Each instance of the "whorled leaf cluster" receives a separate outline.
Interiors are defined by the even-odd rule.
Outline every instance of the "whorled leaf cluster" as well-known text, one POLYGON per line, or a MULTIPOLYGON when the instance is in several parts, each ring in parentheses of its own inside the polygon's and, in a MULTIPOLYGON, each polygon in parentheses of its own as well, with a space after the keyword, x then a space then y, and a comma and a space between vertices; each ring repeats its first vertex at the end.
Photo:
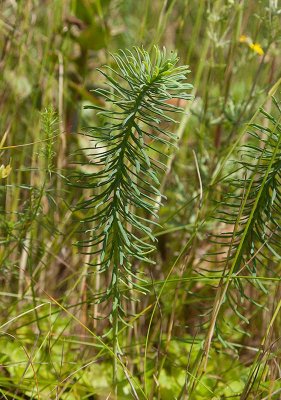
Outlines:
POLYGON ((186 82, 186 75, 189 71, 186 66, 177 66, 178 58, 173 52, 169 56, 164 48, 163 52, 156 48, 152 60, 146 51, 137 47, 132 51, 122 51, 112 56, 115 63, 114 69, 108 66, 100 72, 106 79, 109 88, 96 90, 96 93, 104 98, 107 104, 106 109, 93 105, 86 107, 97 111, 103 120, 103 125, 89 128, 87 134, 92 144, 91 149, 86 150, 92 154, 92 159, 89 163, 97 168, 97 172, 86 174, 80 174, 77 185, 91 190, 92 194, 78 205, 78 208, 89 213, 83 222, 91 224, 92 228, 88 232, 89 238, 78 244, 92 254, 93 258, 92 264, 98 268, 99 272, 111 270, 111 284, 105 291, 104 298, 113 298, 113 307, 121 308, 117 285, 143 290, 138 283, 139 278, 132 268, 132 261, 150 262, 149 254, 153 251, 155 239, 151 227, 157 217, 157 200, 162 199, 159 189, 159 172, 166 169, 162 159, 167 153, 167 147, 176 143, 176 136, 163 126, 175 123, 174 115, 184 110, 176 105, 179 99, 190 100, 192 95, 185 93, 193 87, 186 82))
POLYGON ((262 290, 266 291, 259 278, 266 271, 273 277, 275 273, 273 268, 280 263, 281 255, 281 115, 280 102, 272 96, 272 109, 270 113, 260 108, 260 118, 264 121, 260 123, 253 123, 249 125, 247 143, 240 148, 240 159, 237 163, 238 167, 227 182, 233 190, 227 193, 220 204, 217 219, 228 227, 229 231, 217 236, 216 242, 226 249, 225 256, 222 260, 223 274, 227 279, 232 279, 241 296, 253 301, 244 290, 244 280, 238 277, 248 275, 252 279, 246 280, 262 290))

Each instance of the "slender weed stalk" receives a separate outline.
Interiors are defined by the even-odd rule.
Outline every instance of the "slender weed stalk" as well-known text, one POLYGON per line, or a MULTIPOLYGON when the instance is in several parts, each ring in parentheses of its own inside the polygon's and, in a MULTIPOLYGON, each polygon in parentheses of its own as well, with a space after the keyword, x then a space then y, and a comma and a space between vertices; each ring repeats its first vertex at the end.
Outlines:
POLYGON ((82 251, 90 253, 93 258, 91 265, 98 268, 98 272, 107 272, 110 277, 110 283, 97 302, 111 302, 110 321, 114 355, 113 380, 115 388, 117 384, 117 362, 122 353, 118 337, 120 324, 126 324, 126 313, 123 303, 126 298, 124 288, 130 291, 145 293, 144 286, 139 284, 145 282, 145 278, 136 271, 133 265, 134 261, 151 263, 150 253, 154 250, 156 239, 150 226, 152 224, 156 225, 158 206, 157 202, 163 197, 159 190, 159 172, 165 170, 165 159, 168 155, 168 147, 175 146, 177 137, 169 130, 163 127, 163 123, 170 126, 178 121, 172 117, 178 113, 182 113, 183 109, 169 103, 170 99, 182 99, 189 100, 193 97, 185 92, 192 89, 192 85, 186 82, 187 66, 177 66, 178 60, 176 54, 167 55, 166 49, 161 51, 155 46, 153 60, 145 50, 135 47, 133 51, 122 51, 112 56, 117 68, 108 67, 100 71, 107 81, 109 88, 95 90, 111 107, 103 108, 94 105, 86 107, 97 111, 103 122, 102 126, 89 128, 87 135, 91 141, 92 162, 98 169, 97 173, 79 173, 78 186, 92 190, 91 196, 80 203, 77 208, 88 213, 83 222, 94 226, 87 231, 91 238, 79 242, 82 251), (144 236, 150 238, 150 244, 140 238, 144 236))

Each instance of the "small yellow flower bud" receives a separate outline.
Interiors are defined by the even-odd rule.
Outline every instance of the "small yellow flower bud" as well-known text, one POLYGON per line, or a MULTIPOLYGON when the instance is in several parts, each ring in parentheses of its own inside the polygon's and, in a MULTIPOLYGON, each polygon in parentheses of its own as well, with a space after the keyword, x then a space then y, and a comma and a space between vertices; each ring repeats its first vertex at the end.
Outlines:
POLYGON ((10 165, 7 165, 6 167, 2 164, 0 167, 0 178, 7 178, 11 172, 12 168, 10 165))
POLYGON ((248 36, 244 35, 241 35, 239 39, 240 44, 241 43, 245 43, 246 41, 246 43, 251 41, 251 40, 248 36))

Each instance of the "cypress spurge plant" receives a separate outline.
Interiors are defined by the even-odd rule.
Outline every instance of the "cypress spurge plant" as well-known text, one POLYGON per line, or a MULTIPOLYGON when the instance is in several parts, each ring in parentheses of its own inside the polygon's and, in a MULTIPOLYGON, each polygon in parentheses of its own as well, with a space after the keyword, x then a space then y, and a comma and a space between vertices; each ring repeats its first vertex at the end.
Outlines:
POLYGON ((89 163, 98 167, 97 172, 80 175, 78 185, 92 190, 92 196, 80 203, 78 209, 88 212, 84 222, 93 226, 89 231, 90 237, 78 244, 85 250, 86 246, 93 257, 93 265, 101 272, 110 273, 110 283, 98 301, 111 301, 110 321, 112 326, 114 359, 114 381, 116 385, 117 360, 121 353, 118 338, 120 324, 126 323, 126 315, 123 305, 123 297, 132 290, 144 292, 143 277, 131 268, 134 261, 151 263, 150 254, 154 249, 156 239, 150 225, 156 223, 158 204, 162 197, 158 189, 159 183, 158 176, 160 171, 165 171, 165 163, 162 157, 168 154, 167 147, 176 145, 176 136, 167 129, 163 129, 163 122, 171 127, 176 121, 173 116, 182 112, 181 108, 169 103, 170 99, 191 99, 191 95, 186 93, 193 87, 186 82, 186 75, 189 71, 187 66, 177 66, 178 59, 175 53, 167 55, 166 50, 161 51, 155 47, 153 60, 144 49, 136 48, 132 52, 128 50, 112 56, 117 69, 108 66, 99 72, 106 78, 109 88, 96 90, 106 101, 109 107, 103 108, 94 105, 86 107, 97 111, 104 121, 102 126, 89 128, 87 135, 91 139, 93 159, 89 163), (143 240, 144 236, 150 240, 143 240))
MULTIPOLYGON (((214 301, 209 314, 208 328, 204 342, 198 353, 181 394, 187 394, 191 397, 195 396, 203 375, 206 371, 214 335, 220 341, 224 348, 228 347, 234 350, 232 337, 229 341, 225 333, 230 328, 240 334, 249 334, 243 327, 252 317, 257 322, 256 312, 257 308, 265 307, 269 299, 267 287, 263 282, 272 280, 280 284, 281 234, 281 122, 280 91, 276 96, 269 95, 268 99, 271 103, 270 111, 262 107, 257 111, 251 121, 245 129, 245 144, 238 147, 236 161, 228 159, 227 174, 222 180, 225 190, 213 216, 224 230, 218 234, 213 234, 212 240, 216 245, 215 250, 208 253, 208 260, 213 263, 212 270, 208 269, 207 276, 220 273, 219 283, 216 288, 214 301), (249 307, 252 303, 253 308, 249 307)), ((261 354, 263 354, 265 342, 272 330, 277 314, 275 310, 261 342, 261 349, 258 353, 251 368, 249 378, 245 385, 241 398, 246 399, 248 395, 249 385, 253 383, 253 374, 263 361, 261 354)), ((276 91, 280 83, 276 83, 271 92, 276 91)), ((199 274, 205 273, 202 268, 199 274)))
MULTIPOLYGON (((218 332, 218 338, 221 339, 219 325, 219 314, 223 310, 232 309, 239 320, 249 324, 245 311, 250 302, 258 306, 263 306, 245 287, 245 282, 255 287, 254 294, 268 293, 266 287, 262 284, 264 272, 267 277, 278 278, 280 271, 281 247, 281 129, 281 115, 280 100, 272 95, 272 108, 270 112, 261 107, 259 114, 260 122, 253 122, 248 125, 247 134, 247 143, 240 148, 238 161, 234 163, 234 171, 227 180, 230 189, 222 198, 216 218, 223 224, 227 224, 228 232, 221 233, 216 239, 219 245, 223 245, 226 254, 221 260, 222 273, 211 316, 209 328, 205 342, 204 367, 206 367, 211 343, 214 333, 218 332)), ((224 346, 229 344, 222 340, 224 346)))

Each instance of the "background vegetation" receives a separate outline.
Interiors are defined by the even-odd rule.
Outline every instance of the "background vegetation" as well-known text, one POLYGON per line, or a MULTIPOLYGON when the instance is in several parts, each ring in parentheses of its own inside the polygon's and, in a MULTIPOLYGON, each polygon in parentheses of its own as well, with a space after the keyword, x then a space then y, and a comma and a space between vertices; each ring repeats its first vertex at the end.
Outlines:
POLYGON ((152 399, 281 399, 280 344, 281 271, 280 232, 281 184, 280 70, 281 9, 278 0, 209 1, 205 0, 125 0, 2 0, 0 7, 0 94, 1 200, 0 377, 0 398, 7 399, 152 399), (142 45, 149 53, 155 44, 178 52, 181 65, 189 64, 188 82, 193 84, 194 101, 172 101, 186 109, 178 124, 162 123, 179 137, 177 151, 171 151, 165 174, 161 176, 160 190, 167 198, 160 210, 159 227, 151 225, 158 240, 157 249, 153 254, 154 266, 135 260, 133 267, 146 278, 148 292, 133 302, 129 295, 123 303, 128 325, 123 325, 118 334, 122 355, 118 356, 117 389, 112 386, 112 338, 108 304, 97 304, 96 296, 111 284, 109 274, 98 274, 94 265, 96 255, 84 254, 75 244, 88 237, 82 221, 88 213, 76 205, 93 194, 90 189, 74 186, 71 178, 76 172, 89 174, 98 171, 87 148, 91 145, 87 136, 78 134, 88 127, 102 125, 102 118, 84 105, 104 106, 103 97, 90 90, 105 88, 104 77, 95 69, 107 64, 117 67, 109 53, 142 45), (81 153, 82 165, 77 164, 77 151, 81 153))

